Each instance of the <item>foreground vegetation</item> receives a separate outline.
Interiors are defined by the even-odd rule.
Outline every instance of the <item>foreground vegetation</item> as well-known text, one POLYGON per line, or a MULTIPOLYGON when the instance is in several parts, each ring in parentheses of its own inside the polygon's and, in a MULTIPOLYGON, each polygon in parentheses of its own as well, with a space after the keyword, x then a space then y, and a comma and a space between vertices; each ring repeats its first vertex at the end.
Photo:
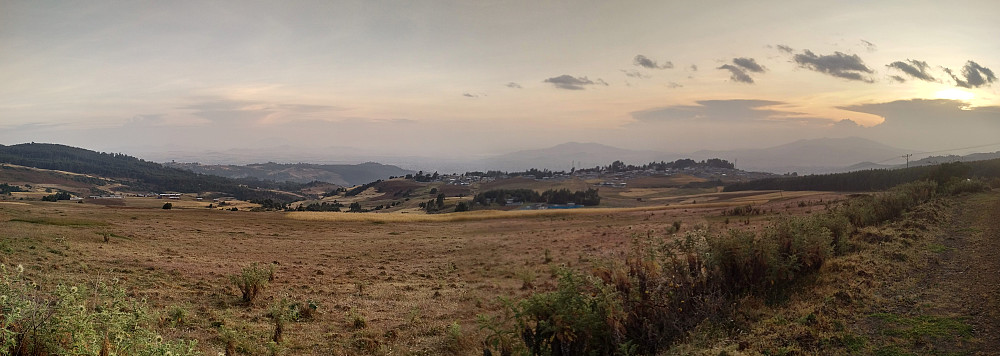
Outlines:
POLYGON ((714 233, 703 230, 688 231, 678 239, 639 238, 623 262, 609 262, 587 274, 562 269, 556 291, 539 293, 518 301, 506 301, 506 315, 501 318, 482 317, 479 324, 492 332, 487 341, 487 354, 576 355, 608 355, 657 354, 685 337, 697 327, 707 325, 725 325, 748 298, 772 303, 786 300, 794 289, 818 270, 832 257, 847 252, 848 238, 858 230, 899 218, 904 213, 940 194, 955 194, 988 190, 986 183, 952 178, 943 185, 928 180, 900 185, 886 192, 850 200, 826 213, 805 217, 781 218, 759 231, 735 229, 714 233))

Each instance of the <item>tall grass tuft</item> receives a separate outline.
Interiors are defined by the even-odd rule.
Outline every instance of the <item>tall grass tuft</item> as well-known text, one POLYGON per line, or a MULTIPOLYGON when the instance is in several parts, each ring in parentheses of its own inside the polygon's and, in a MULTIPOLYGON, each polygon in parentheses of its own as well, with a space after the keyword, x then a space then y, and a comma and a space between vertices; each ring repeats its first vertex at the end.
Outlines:
POLYGON ((258 296, 274 278, 275 274, 275 266, 272 264, 264 265, 257 263, 250 264, 250 266, 243 268, 239 274, 230 275, 230 281, 241 291, 241 300, 251 305, 258 296))

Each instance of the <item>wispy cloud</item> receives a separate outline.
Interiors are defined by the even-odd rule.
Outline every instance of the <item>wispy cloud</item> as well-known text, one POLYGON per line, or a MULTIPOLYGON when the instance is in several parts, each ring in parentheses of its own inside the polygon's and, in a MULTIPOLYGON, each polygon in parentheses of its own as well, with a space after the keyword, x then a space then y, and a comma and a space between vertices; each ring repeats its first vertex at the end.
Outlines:
POLYGON ((651 76, 636 70, 625 70, 623 69, 619 71, 623 72, 627 77, 642 79, 646 79, 651 78, 651 76))
POLYGON ((576 77, 569 75, 560 75, 562 76, 553 77, 546 79, 542 82, 551 83, 556 87, 561 89, 572 90, 581 90, 585 89, 585 86, 596 85, 602 85, 606 86, 609 84, 599 78, 596 80, 590 80, 587 76, 576 77))
POLYGON ((749 84, 753 84, 754 80, 742 69, 734 65, 726 64, 717 68, 717 69, 730 71, 731 74, 730 79, 736 82, 740 82, 749 84))
POLYGON ((863 39, 860 41, 865 48, 868 52, 875 52, 878 50, 878 46, 873 43, 863 39))
POLYGON ((992 70, 982 66, 971 60, 966 63, 961 72, 962 78, 954 74, 952 70, 948 68, 944 68, 945 72, 949 74, 955 81, 957 86, 968 88, 976 88, 991 84, 997 80, 997 78, 992 70))
POLYGON ((665 61, 661 64, 654 60, 647 57, 643 55, 639 54, 634 57, 633 64, 637 66, 643 67, 649 69, 668 69, 674 67, 673 63, 669 61, 665 61))
POLYGON ((505 85, 505 86, 509 88, 520 89, 523 87, 518 83, 514 82, 510 82, 505 85))
POLYGON ((809 50, 805 50, 800 54, 795 54, 793 58, 796 63, 805 68, 840 78, 871 83, 875 81, 868 76, 874 71, 866 65, 858 55, 850 55, 840 52, 836 52, 831 55, 817 55, 809 50))
MULTIPOLYGON (((896 61, 886 66, 888 67, 897 69, 912 77, 926 81, 936 81, 927 71, 931 68, 927 63, 923 61, 907 59, 906 61, 896 61)), ((900 82, 897 78, 893 78, 900 82)))
POLYGON ((680 121, 719 121, 726 122, 801 119, 802 113, 778 109, 774 108, 788 104, 780 101, 760 100, 734 99, 730 100, 709 100, 697 101, 695 105, 679 105, 656 108, 630 113, 634 119, 645 122, 680 121))
POLYGON ((732 64, 724 64, 716 69, 727 70, 731 73, 730 79, 736 82, 751 84, 753 84, 754 80, 747 72, 761 73, 765 71, 765 68, 757 63, 753 58, 740 57, 732 60, 732 64))
POLYGON ((790 54, 794 52, 794 49, 789 46, 778 44, 780 45, 776 45, 776 47, 779 51, 784 52, 790 54))
POLYGON ((757 63, 756 63, 755 59, 751 58, 739 57, 741 58, 735 58, 732 60, 734 64, 748 71, 757 73, 764 72, 765 68, 757 63))

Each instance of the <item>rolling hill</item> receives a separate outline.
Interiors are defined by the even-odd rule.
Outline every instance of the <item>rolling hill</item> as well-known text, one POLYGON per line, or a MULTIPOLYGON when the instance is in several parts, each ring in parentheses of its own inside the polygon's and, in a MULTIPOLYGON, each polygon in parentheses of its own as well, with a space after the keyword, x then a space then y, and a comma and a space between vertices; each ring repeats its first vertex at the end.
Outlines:
POLYGON ((195 163, 166 163, 164 166, 188 170, 200 174, 207 174, 237 179, 251 178, 281 182, 310 183, 308 182, 319 181, 345 186, 351 186, 365 184, 380 179, 385 179, 391 176, 402 176, 416 172, 389 165, 385 165, 373 162, 369 162, 358 164, 309 164, 305 163, 283 164, 270 162, 261 164, 235 165, 206 165, 195 163))
POLYGON ((287 184, 251 179, 234 179, 210 175, 199 174, 181 169, 166 167, 158 163, 146 161, 120 153, 103 153, 65 145, 38 143, 28 143, 6 146, 0 144, 0 163, 6 163, 22 166, 92 175, 108 178, 121 185, 120 190, 139 192, 166 192, 195 193, 212 192, 229 195, 245 200, 256 199, 271 199, 283 201, 296 200, 296 196, 289 192, 301 188, 296 184, 287 184))

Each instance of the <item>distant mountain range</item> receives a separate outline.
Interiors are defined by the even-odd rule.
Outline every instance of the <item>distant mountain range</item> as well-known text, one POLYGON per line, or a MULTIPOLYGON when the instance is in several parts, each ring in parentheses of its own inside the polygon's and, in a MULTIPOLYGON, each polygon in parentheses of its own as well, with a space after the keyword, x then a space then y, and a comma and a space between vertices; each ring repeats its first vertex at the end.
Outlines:
POLYGON ((738 169, 777 173, 795 172, 803 174, 841 172, 850 165, 866 161, 883 161, 889 158, 899 157, 909 151, 861 138, 851 137, 849 138, 828 138, 804 140, 762 149, 712 151, 706 150, 685 154, 630 150, 594 143, 567 143, 544 149, 518 151, 479 161, 480 165, 502 170, 523 170, 529 168, 547 168, 555 170, 569 170, 571 162, 576 162, 576 168, 587 168, 599 165, 606 165, 616 160, 631 164, 639 164, 663 161, 670 161, 680 158, 689 158, 700 160, 715 158, 725 159, 736 164, 738 169))
POLYGON ((881 161, 898 158, 911 151, 886 145, 867 139, 855 137, 846 138, 828 138, 801 140, 790 143, 762 149, 719 151, 700 151, 693 153, 691 158, 697 159, 718 158, 726 159, 737 164, 737 168, 749 171, 763 171, 775 173, 796 172, 800 174, 834 173, 847 171, 849 166, 866 161, 881 161))
POLYGON ((166 166, 188 170, 196 173, 213 175, 231 178, 252 178, 282 182, 308 183, 315 181, 320 181, 345 186, 351 186, 365 184, 380 179, 385 179, 391 176, 402 176, 416 172, 394 166, 371 162, 356 164, 309 164, 305 163, 283 164, 270 162, 261 164, 235 165, 205 165, 197 163, 165 163, 166 166))
POLYGON ((513 171, 522 171, 532 168, 569 171, 572 167, 581 168, 592 168, 596 166, 605 166, 617 160, 629 163, 646 163, 663 160, 672 161, 671 157, 660 152, 650 151, 629 150, 596 143, 586 143, 571 142, 557 145, 549 148, 519 151, 479 160, 476 164, 490 170, 513 171))
POLYGON ((707 150, 685 153, 625 149, 597 143, 569 142, 546 148, 525 150, 479 158, 461 158, 457 154, 448 157, 379 153, 347 147, 307 148, 288 145, 253 149, 231 149, 219 151, 185 151, 170 149, 163 151, 150 148, 138 149, 146 159, 161 161, 196 162, 219 165, 248 164, 255 166, 260 162, 294 163, 305 162, 325 167, 277 167, 264 169, 271 173, 242 169, 232 175, 224 172, 234 169, 215 170, 211 173, 234 176, 297 181, 314 177, 340 184, 364 181, 344 178, 340 180, 323 172, 332 169, 324 166, 346 166, 362 162, 377 162, 403 169, 446 172, 483 171, 488 170, 521 171, 533 168, 558 171, 607 165, 617 160, 630 164, 639 164, 688 158, 700 160, 718 157, 734 163, 741 170, 780 173, 796 172, 800 174, 834 173, 847 171, 860 162, 903 162, 901 156, 913 150, 889 146, 863 137, 806 139, 771 147, 739 150, 707 150))

